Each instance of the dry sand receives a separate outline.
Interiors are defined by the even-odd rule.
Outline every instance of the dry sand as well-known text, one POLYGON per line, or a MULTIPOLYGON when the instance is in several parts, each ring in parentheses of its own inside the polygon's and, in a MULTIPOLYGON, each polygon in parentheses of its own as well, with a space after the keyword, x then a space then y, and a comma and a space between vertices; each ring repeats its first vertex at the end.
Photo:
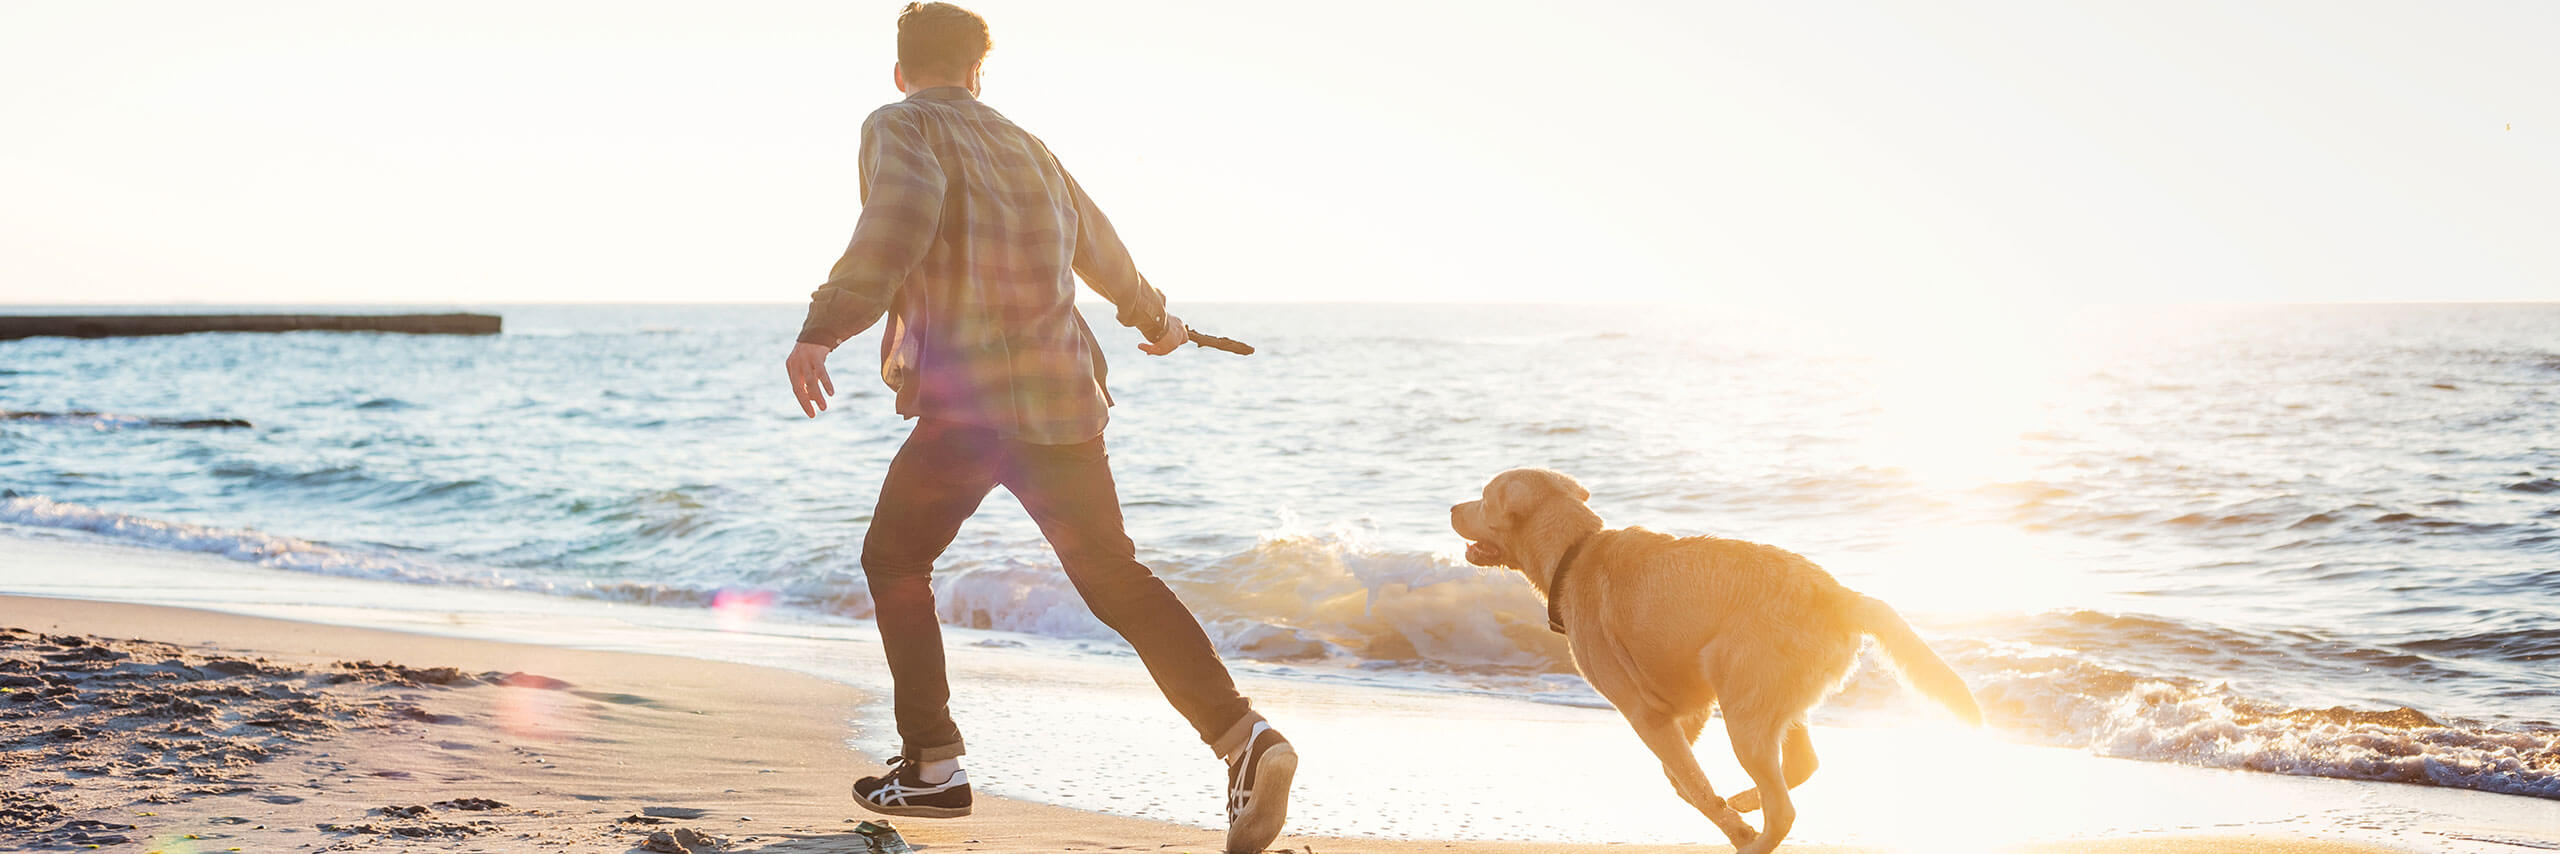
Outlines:
MULTIPOLYGON (((0 841, 32 850, 228 851, 407 850, 460 851, 642 851, 651 834, 693 830, 743 852, 862 852, 851 828, 866 817, 844 793, 851 779, 880 767, 846 747, 860 694, 848 687, 788 672, 701 660, 452 639, 140 605, 0 596, 0 664, 0 841)), ((1215 831, 980 796, 976 816, 952 821, 892 820, 918 849, 995 854, 1078 851, 1217 852, 1222 835, 1215 831)), ((1724 851, 1702 819, 1699 846, 1400 841, 1283 837, 1287 850, 1319 853, 1724 851)), ((2216 836, 2081 840, 2005 850, 2048 852, 2345 852, 2389 850, 2305 839, 2216 836)), ((1913 849, 1962 850, 1959 840, 1913 840, 1913 849)), ((1785 846, 1805 854, 1883 849, 1785 846)), ((1998 822, 1999 804, 1982 804, 1984 822, 1998 822)))

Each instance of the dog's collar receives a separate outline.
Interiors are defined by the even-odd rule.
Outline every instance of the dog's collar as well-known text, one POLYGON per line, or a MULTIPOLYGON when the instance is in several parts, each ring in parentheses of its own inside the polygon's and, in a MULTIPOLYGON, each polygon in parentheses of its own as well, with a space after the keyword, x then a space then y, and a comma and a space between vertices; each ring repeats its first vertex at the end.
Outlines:
POLYGON ((1585 545, 1595 536, 1596 532, 1582 536, 1570 545, 1559 560, 1550 576, 1547 593, 1547 603, 1550 629, 1558 634, 1567 634, 1561 615, 1561 604, 1564 592, 1564 583, 1571 565, 1585 545))

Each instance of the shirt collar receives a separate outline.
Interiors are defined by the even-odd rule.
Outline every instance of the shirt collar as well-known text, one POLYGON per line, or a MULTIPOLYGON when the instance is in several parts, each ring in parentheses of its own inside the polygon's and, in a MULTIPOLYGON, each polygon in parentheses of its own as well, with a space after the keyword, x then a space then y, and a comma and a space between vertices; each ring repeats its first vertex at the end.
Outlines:
POLYGON ((945 86, 918 90, 908 95, 907 100, 925 99, 938 100, 971 100, 975 98, 966 87, 945 86))

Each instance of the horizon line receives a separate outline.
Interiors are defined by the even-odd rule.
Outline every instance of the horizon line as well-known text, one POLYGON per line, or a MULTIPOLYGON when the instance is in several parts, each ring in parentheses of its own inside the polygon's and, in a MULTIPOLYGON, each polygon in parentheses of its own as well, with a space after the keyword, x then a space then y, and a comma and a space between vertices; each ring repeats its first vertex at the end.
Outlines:
MULTIPOLYGON (((445 301, 391 301, 355 300, 308 302, 236 300, 189 300, 181 301, 0 302, 0 308, 72 308, 322 306, 431 308, 436 307, 716 306, 804 306, 805 300, 445 301)), ((1173 301, 1169 304, 1223 305, 1432 306, 1617 306, 1763 309, 1807 306, 1838 309, 1844 306, 1818 303, 1749 303, 1655 300, 1341 300, 1218 299, 1173 301)), ((2018 308, 2080 308, 2198 306, 2224 307, 2275 306, 2506 305, 2560 305, 2560 298, 2480 298, 2476 299, 2430 299, 2098 301, 2076 303, 2007 301, 2018 308)), ((1915 301, 1873 301, 1873 307, 1900 308, 1915 305, 1915 301)), ((1111 305, 1103 299, 1078 299, 1076 305, 1111 305)), ((1946 303, 1956 300, 1916 301, 1946 303)))

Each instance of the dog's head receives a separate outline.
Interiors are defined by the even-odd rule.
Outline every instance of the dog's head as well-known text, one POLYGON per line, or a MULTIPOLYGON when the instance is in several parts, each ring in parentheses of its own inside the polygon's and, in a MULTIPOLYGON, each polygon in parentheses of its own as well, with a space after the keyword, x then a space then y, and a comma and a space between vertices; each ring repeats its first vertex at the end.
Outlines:
POLYGON ((1585 504, 1591 493, 1569 476, 1548 469, 1524 468, 1502 472, 1484 486, 1481 499, 1452 506, 1451 526, 1469 544, 1465 556, 1471 564, 1526 570, 1519 556, 1524 551, 1563 547, 1547 541, 1588 531, 1574 529, 1583 520, 1597 520, 1585 504))

